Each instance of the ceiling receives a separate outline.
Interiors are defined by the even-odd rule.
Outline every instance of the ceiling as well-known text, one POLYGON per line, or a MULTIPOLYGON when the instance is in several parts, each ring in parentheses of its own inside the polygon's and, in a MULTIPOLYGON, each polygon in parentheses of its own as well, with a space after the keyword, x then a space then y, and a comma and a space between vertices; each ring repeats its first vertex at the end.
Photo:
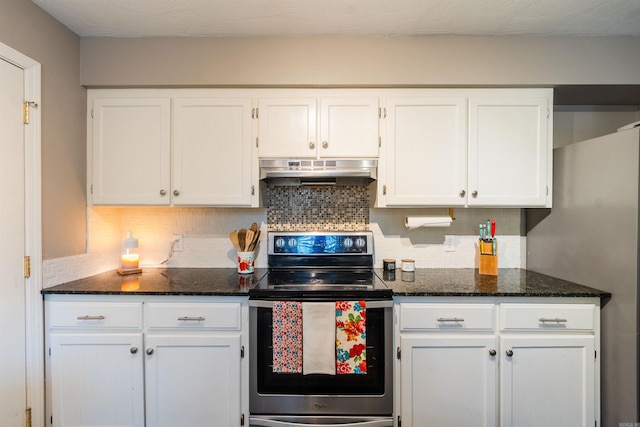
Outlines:
POLYGON ((640 36, 640 0, 225 0, 31 0, 81 37, 142 37, 281 36, 404 36, 427 35, 465 35, 496 36, 506 35, 565 36, 640 36))

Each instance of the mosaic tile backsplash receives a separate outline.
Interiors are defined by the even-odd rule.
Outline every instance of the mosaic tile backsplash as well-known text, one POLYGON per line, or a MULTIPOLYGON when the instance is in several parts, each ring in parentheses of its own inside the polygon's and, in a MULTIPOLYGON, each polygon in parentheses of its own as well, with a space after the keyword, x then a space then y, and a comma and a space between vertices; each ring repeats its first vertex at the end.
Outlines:
POLYGON ((361 187, 355 186, 334 187, 328 186, 290 187, 267 187, 266 201, 268 224, 269 231, 360 231, 369 230, 369 207, 370 200, 369 193, 361 187))

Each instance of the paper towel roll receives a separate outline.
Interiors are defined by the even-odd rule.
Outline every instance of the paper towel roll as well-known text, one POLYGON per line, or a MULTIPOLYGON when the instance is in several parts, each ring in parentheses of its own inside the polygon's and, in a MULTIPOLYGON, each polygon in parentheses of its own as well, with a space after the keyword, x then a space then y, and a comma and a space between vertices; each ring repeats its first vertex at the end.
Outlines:
POLYGON ((405 219, 405 227, 411 230, 422 227, 449 227, 452 222, 452 218, 449 216, 406 216, 405 219))

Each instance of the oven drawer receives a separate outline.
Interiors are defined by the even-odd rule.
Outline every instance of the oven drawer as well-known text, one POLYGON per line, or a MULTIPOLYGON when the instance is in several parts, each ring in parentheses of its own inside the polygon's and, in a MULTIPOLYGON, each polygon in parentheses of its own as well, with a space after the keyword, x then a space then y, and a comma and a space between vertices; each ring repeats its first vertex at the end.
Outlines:
POLYGON ((595 314, 595 305, 591 304, 501 304, 501 322, 500 329, 504 331, 513 330, 565 330, 588 331, 594 330, 595 314))
POLYGON ((241 303, 158 303, 152 302, 145 305, 145 317, 146 325, 149 330, 160 329, 180 329, 203 330, 220 330, 233 331, 241 329, 241 303))
POLYGON ((142 329, 142 303, 138 302, 49 302, 48 305, 49 328, 82 329, 131 329, 138 330, 142 329))
POLYGON ((495 309, 495 304, 452 304, 430 303, 401 303, 399 313, 401 331, 418 331, 422 330, 441 331, 449 332, 453 331, 484 330, 489 331, 494 329, 495 309))

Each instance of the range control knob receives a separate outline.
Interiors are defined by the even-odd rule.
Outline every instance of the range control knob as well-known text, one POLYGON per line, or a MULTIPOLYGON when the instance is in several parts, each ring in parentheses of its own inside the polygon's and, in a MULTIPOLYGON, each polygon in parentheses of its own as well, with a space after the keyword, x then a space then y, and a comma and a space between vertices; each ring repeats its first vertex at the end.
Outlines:
POLYGON ((296 239, 292 237, 293 238, 289 238, 288 242, 288 246, 291 248, 295 248, 297 245, 297 241, 296 239))
POLYGON ((358 237, 355 242, 356 246, 356 247, 360 248, 364 248, 366 244, 366 240, 362 237, 358 237))
POLYGON ((352 247, 354 242, 353 243, 353 239, 349 237, 346 237, 343 241, 343 246, 348 249, 352 247))
POLYGON ((280 237, 275 240, 275 246, 278 248, 283 248, 285 245, 285 239, 281 237, 280 237))

